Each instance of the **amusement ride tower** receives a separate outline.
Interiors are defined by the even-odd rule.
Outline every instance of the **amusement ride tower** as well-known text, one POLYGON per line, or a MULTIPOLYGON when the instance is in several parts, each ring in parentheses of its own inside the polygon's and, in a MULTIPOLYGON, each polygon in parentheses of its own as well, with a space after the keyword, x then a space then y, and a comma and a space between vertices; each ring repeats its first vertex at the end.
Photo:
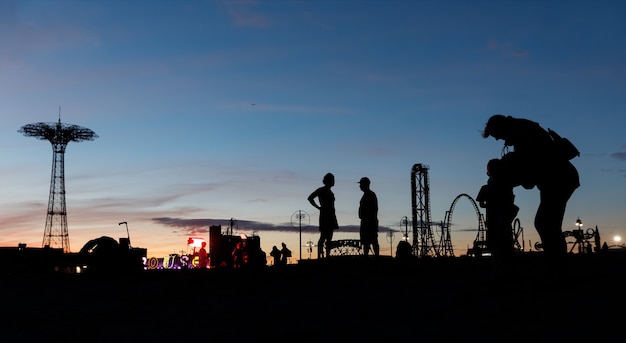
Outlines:
POLYGON ((45 123, 43 122, 28 124, 20 128, 18 132, 28 137, 34 137, 40 140, 47 140, 52 144, 53 158, 49 198, 45 228, 42 246, 45 247, 63 248, 63 252, 70 253, 69 237, 67 223, 66 198, 64 174, 64 155, 67 144, 72 141, 79 142, 87 140, 90 141, 99 137, 91 130, 80 126, 61 123, 60 113, 58 123, 45 123))
POLYGON ((434 242, 433 234, 431 228, 430 190, 429 186, 428 170, 428 166, 421 164, 414 164, 411 170, 412 211, 413 239, 413 255, 423 257, 431 255, 438 255, 437 247, 434 242))

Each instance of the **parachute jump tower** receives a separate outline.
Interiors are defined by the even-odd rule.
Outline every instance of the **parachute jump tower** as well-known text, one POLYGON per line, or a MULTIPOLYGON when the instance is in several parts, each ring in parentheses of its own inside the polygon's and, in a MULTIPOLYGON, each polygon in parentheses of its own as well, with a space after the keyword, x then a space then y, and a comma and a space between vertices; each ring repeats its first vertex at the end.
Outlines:
POLYGON ((68 143, 71 142, 91 141, 98 137, 92 130, 76 125, 61 123, 60 113, 58 123, 43 122, 28 124, 20 128, 18 132, 28 137, 34 137, 40 140, 47 140, 51 143, 53 152, 53 158, 50 189, 48 207, 42 247, 62 248, 65 253, 70 253, 69 237, 67 223, 66 198, 64 174, 64 154, 68 143))

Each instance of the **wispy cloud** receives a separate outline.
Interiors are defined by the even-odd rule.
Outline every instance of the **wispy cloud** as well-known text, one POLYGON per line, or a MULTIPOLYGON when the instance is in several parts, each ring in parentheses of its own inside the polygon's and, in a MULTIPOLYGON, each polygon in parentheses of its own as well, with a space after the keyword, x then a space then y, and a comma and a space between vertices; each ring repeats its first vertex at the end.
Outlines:
POLYGON ((618 152, 611 154, 611 157, 618 160, 626 161, 626 152, 618 152))
POLYGON ((279 113, 299 114, 303 115, 312 114, 318 115, 323 114, 339 115, 352 113, 354 111, 349 108, 345 107, 317 106, 311 105, 292 105, 260 102, 256 101, 244 101, 225 103, 220 105, 220 108, 231 110, 253 110, 256 114, 268 113, 272 114, 279 113))
POLYGON ((0 41, 5 48, 4 52, 11 52, 11 54, 29 53, 35 51, 42 51, 56 50, 73 45, 87 43, 97 43, 99 40, 94 33, 84 28, 63 23, 55 23, 40 25, 29 23, 14 22, 10 25, 3 25, 2 28, 6 34, 0 36, 0 41))
POLYGON ((179 231, 183 231, 189 234, 207 233, 210 226, 221 226, 225 228, 233 226, 234 231, 241 232, 273 231, 284 232, 290 232, 296 230, 290 225, 278 225, 254 221, 242 220, 236 220, 231 225, 231 219, 212 219, 208 218, 202 219, 189 219, 166 217, 151 218, 153 222, 170 227, 175 228, 179 231))
POLYGON ((249 27, 266 28, 270 26, 270 22, 267 17, 254 11, 253 7, 259 3, 253 0, 228 0, 223 3, 226 7, 235 25, 239 27, 249 27))
MULTIPOLYGON (((225 229, 232 225, 234 232, 248 233, 265 232, 296 232, 300 229, 295 227, 290 223, 274 224, 245 220, 235 220, 231 225, 231 219, 212 219, 208 218, 204 219, 189 219, 166 217, 156 217, 151 220, 158 224, 176 228, 176 232, 183 232, 188 235, 196 235, 208 233, 209 226, 221 226, 225 229)), ((338 228, 337 232, 359 232, 360 228, 358 225, 345 225, 338 228)), ((383 225, 378 228, 380 232, 392 230, 395 231, 397 230, 383 225)), ((318 226, 308 226, 308 230, 317 230, 318 226)))
POLYGON ((521 60, 529 57, 529 52, 515 47, 510 43, 503 43, 496 40, 490 40, 486 45, 486 50, 492 52, 497 53, 503 56, 521 60))

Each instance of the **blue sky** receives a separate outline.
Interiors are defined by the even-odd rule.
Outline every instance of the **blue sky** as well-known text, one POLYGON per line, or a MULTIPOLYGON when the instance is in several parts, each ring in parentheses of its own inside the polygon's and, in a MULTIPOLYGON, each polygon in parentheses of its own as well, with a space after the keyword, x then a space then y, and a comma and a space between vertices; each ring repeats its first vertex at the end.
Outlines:
MULTIPOLYGON (((329 171, 336 175, 336 206, 341 228, 335 238, 358 238, 359 177, 368 176, 380 201, 381 243, 384 255, 400 240, 399 232, 390 243, 383 232, 403 229, 400 218, 411 215, 411 167, 418 162, 429 167, 432 219, 440 222, 458 194, 475 195, 486 181, 485 166, 488 159, 501 156, 501 142, 479 136, 488 117, 496 113, 528 118, 571 139, 582 153, 574 162, 581 176, 581 186, 571 198, 564 220, 564 230, 571 230, 579 216, 585 228, 598 226, 604 241, 617 234, 626 236, 626 96, 625 3, 618 1, 203 1, 0 1, 0 146, 1 150, 0 246, 41 246, 50 184, 52 153, 49 142, 23 136, 16 131, 27 123, 58 121, 60 106, 62 122, 87 127, 99 136, 94 142, 69 143, 65 157, 65 177, 71 251, 78 251, 87 241, 101 236, 126 237, 126 231, 118 222, 127 221, 133 246, 146 247, 150 256, 163 256, 186 249, 187 236, 207 237, 208 225, 238 221, 234 231, 259 235, 265 252, 285 241, 298 258, 299 231, 292 228, 291 215, 301 209, 310 214, 311 224, 302 231, 302 242, 317 240, 317 211, 305 200, 329 171)), ((451 238, 457 256, 464 253, 474 236, 478 221, 470 202, 461 200, 455 205, 451 238)), ((515 189, 526 241, 538 241, 532 222, 538 201, 538 190, 515 189)))

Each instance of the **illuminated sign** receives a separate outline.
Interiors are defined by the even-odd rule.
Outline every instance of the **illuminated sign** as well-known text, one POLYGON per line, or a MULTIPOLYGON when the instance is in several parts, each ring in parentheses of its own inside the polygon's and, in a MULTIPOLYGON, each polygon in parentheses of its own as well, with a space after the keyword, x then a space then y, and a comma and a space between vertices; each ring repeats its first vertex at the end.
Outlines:
POLYGON ((189 237, 187 243, 190 247, 197 248, 202 247, 202 243, 206 243, 205 239, 201 238, 199 238, 189 237))

